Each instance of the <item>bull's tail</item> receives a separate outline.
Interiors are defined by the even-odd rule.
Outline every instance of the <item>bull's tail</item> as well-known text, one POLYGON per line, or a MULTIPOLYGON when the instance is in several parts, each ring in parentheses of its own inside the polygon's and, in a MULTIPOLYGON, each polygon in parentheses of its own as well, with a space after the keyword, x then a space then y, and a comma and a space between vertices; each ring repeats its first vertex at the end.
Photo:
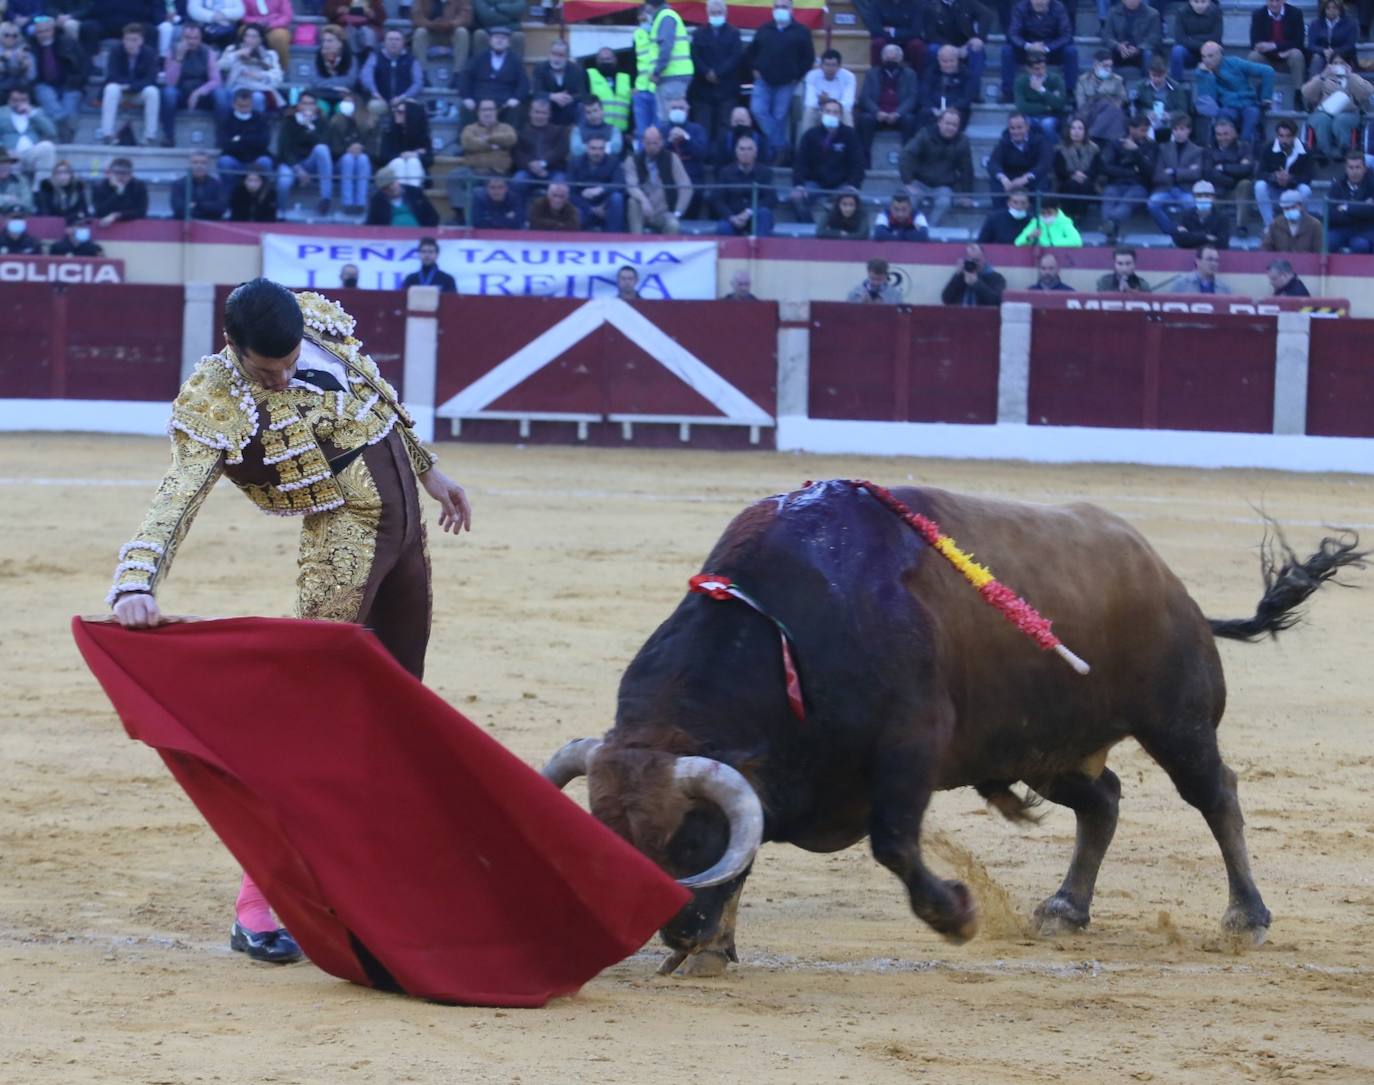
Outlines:
POLYGON ((1248 641, 1254 641, 1290 628, 1301 619, 1295 609, 1344 567, 1364 568, 1370 552, 1357 550, 1359 539, 1357 532, 1343 528, 1338 538, 1329 536, 1322 540, 1317 551, 1305 561, 1300 561, 1275 523, 1268 521, 1269 527, 1261 544, 1261 565, 1265 591, 1253 616, 1247 619, 1208 620, 1215 637, 1248 641))

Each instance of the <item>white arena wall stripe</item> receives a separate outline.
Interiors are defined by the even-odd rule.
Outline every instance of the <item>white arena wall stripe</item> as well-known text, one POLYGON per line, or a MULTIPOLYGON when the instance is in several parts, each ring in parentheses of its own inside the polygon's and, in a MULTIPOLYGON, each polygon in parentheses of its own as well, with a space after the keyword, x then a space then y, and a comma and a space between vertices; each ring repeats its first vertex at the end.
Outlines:
POLYGON ((777 450, 830 454, 1013 460, 1048 463, 1126 463, 1163 467, 1252 468, 1290 471, 1374 474, 1374 438, 1315 437, 1300 435, 1015 425, 976 425, 828 420, 780 416, 777 431, 777 450))

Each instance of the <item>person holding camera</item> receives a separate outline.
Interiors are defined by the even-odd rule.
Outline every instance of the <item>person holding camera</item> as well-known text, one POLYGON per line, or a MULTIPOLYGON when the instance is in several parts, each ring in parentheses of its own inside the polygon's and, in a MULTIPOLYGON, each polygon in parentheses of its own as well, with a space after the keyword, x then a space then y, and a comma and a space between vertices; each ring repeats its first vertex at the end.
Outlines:
POLYGON ((865 279, 852 289, 847 298, 849 302, 872 304, 900 304, 903 300, 901 292, 891 280, 889 262, 881 258, 873 258, 868 261, 865 279))
POLYGON ((958 306, 999 306, 1006 286, 1006 279, 988 265, 982 246, 977 243, 971 243, 966 246, 964 258, 942 292, 941 299, 944 304, 958 306))

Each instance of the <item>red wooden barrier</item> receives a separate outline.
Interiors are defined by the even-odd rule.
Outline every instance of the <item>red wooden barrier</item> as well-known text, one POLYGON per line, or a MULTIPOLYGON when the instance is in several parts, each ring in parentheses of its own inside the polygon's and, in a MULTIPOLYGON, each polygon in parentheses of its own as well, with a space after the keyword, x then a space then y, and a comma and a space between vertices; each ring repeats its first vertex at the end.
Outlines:
POLYGON ((1306 432, 1311 435, 1374 437, 1374 366, 1371 362, 1369 345, 1374 338, 1374 320, 1312 320, 1311 328, 1306 432))
POLYGON ((1033 424, 1173 429, 1267 433, 1273 425, 1275 318, 1171 313, 1108 313, 1039 309, 1033 312, 1028 421, 1033 424))
POLYGON ((0 292, 0 325, 6 332, 0 339, 0 396, 22 398, 110 399, 170 402, 178 390, 182 347, 183 290, 180 286, 55 284, 8 284, 0 292))
POLYGON ((726 448, 775 447, 777 310, 775 304, 702 301, 624 303, 614 300, 445 296, 441 299, 436 398, 439 436, 478 441, 584 442, 592 445, 726 448))
MULTIPOLYGON (((355 335, 363 342, 366 351, 378 365, 384 377, 404 396, 403 378, 406 311, 406 295, 404 291, 380 291, 338 288, 319 291, 339 303, 356 321, 355 335)), ((225 302, 234 286, 216 286, 215 301, 214 349, 218 350, 223 343, 223 315, 225 302)))
POLYGON ((996 420, 1000 330, 997 310, 932 307, 887 306, 817 302, 811 305, 809 414, 812 418, 993 424, 996 420))

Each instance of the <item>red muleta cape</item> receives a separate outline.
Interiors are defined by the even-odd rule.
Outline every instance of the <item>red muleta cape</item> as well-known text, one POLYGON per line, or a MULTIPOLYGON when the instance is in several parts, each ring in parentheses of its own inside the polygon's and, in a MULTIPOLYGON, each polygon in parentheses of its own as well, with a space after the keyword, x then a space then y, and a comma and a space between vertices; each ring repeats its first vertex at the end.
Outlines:
POLYGON ((75 641, 132 737, 154 747, 215 832, 256 882, 310 959, 325 971, 353 982, 453 1003, 531 1007, 576 990, 599 971, 633 953, 690 898, 686 890, 397 665, 363 628, 338 623, 246 618, 173 624, 141 631, 74 618, 75 641))

